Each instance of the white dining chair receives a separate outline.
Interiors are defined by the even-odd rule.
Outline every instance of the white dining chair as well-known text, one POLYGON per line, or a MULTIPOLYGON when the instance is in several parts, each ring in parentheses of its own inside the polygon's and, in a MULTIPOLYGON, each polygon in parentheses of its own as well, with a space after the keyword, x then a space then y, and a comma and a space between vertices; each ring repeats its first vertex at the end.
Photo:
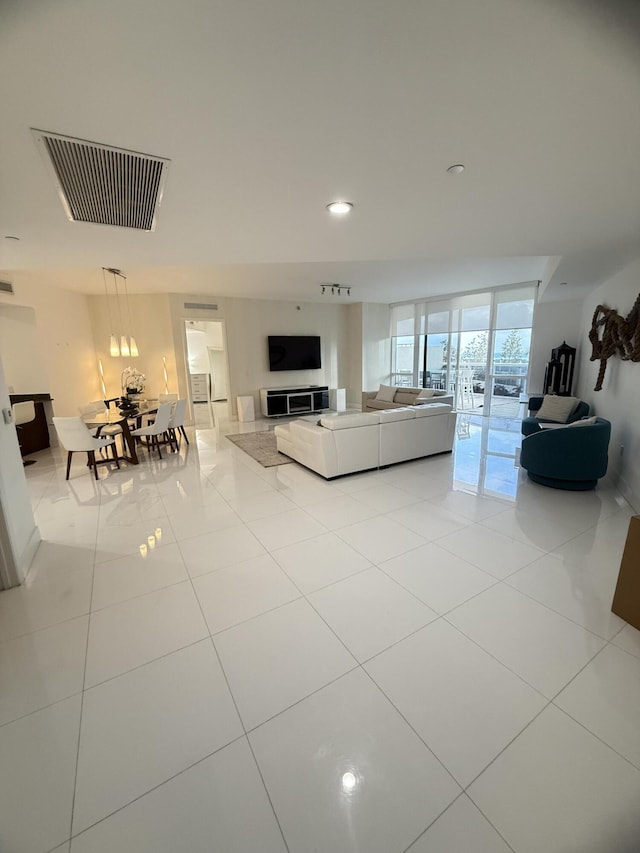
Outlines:
MULTIPOLYGON (((103 400, 98 400, 79 407, 80 416, 89 417, 94 414, 99 414, 107 412, 108 408, 103 400)), ((102 425, 98 426, 93 434, 96 437, 106 436, 115 438, 117 436, 122 434, 122 427, 117 423, 112 425, 102 425)))
POLYGON ((179 446, 178 441, 178 435, 176 431, 182 434, 188 446, 189 442, 184 426, 184 422, 186 414, 187 403, 187 399, 180 399, 174 404, 173 409, 169 423, 169 432, 177 447, 179 446))
POLYGON ((132 435, 136 438, 147 438, 146 445, 150 452, 155 447, 158 452, 159 458, 162 459, 160 444, 158 440, 158 436, 165 436, 165 439, 171 441, 169 437, 169 424, 171 416, 172 402, 166 402, 159 405, 157 413, 154 421, 148 425, 132 431, 132 435))
POLYGON ((69 477, 73 452, 86 452, 88 457, 88 466, 93 469, 96 481, 98 478, 97 465, 114 463, 120 468, 114 437, 94 437, 80 416, 75 417, 54 417, 53 421, 60 443, 68 451, 66 475, 66 481, 69 477), (96 460, 95 451, 107 447, 111 447, 113 454, 113 459, 108 458, 96 460))

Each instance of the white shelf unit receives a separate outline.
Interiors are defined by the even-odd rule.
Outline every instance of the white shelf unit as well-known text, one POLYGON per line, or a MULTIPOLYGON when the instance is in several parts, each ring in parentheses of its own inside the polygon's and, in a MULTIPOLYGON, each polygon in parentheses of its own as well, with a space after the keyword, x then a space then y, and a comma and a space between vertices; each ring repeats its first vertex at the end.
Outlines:
POLYGON ((198 373, 196 374, 190 374, 191 389, 192 397, 192 402, 209 402, 209 374, 205 373, 198 373))

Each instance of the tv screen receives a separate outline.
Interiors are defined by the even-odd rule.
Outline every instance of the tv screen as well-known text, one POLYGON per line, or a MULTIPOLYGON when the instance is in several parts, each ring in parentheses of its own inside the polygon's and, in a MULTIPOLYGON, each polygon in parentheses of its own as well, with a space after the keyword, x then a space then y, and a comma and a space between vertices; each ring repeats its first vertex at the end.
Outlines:
POLYGON ((268 336, 269 360, 269 371, 285 371, 311 369, 321 369, 320 336, 268 336))

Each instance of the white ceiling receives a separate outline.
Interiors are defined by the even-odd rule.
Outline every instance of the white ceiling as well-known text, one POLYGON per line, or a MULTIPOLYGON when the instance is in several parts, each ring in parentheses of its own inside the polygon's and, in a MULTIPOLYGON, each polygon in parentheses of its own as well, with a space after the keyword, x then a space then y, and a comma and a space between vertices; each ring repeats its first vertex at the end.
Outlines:
POLYGON ((640 252, 640 3, 591 0, 175 0, 57 0, 4 0, 0 6, 0 266, 4 278, 44 282, 100 293, 102 265, 124 269, 132 292, 171 291, 311 300, 320 298, 319 282, 332 281, 353 285, 351 300, 385 302, 542 278, 546 297, 581 293, 640 252), (31 126, 172 159, 156 232, 148 233, 68 222, 29 130, 31 126), (331 219, 324 206, 335 198, 348 198, 356 207, 348 220, 331 219), (447 175, 445 167, 462 161, 467 168, 461 176, 447 175))

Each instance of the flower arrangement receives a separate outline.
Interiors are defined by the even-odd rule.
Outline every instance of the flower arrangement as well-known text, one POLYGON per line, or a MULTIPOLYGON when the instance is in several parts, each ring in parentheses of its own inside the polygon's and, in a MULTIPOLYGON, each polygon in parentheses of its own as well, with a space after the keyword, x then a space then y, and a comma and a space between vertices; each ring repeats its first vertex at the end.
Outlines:
POLYGON ((129 366, 124 369, 122 374, 121 381, 123 392, 130 393, 141 393, 144 389, 146 380, 146 376, 133 367, 129 366))

